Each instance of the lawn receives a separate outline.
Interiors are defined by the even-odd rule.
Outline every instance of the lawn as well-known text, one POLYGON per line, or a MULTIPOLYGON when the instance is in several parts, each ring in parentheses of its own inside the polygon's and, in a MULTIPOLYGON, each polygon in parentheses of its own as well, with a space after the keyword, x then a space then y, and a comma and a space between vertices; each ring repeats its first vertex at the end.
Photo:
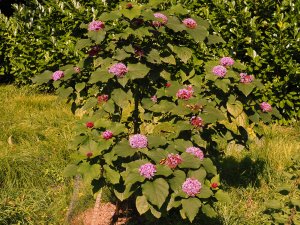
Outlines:
MULTIPOLYGON (((0 86, 0 150, 0 224, 63 224, 64 222, 73 190, 73 182, 64 178, 62 174, 64 168, 68 162, 72 149, 68 149, 68 144, 72 138, 72 132, 76 119, 71 113, 68 106, 52 95, 39 94, 28 88, 17 88, 13 86, 0 86)), ((299 124, 292 127, 284 127, 276 125, 264 126, 265 136, 262 140, 251 143, 250 150, 240 150, 234 145, 224 150, 225 155, 218 163, 222 168, 221 172, 223 188, 228 191, 231 197, 231 202, 226 204, 217 203, 218 218, 214 220, 199 217, 193 224, 208 224, 241 225, 271 224, 271 217, 263 213, 266 209, 264 202, 269 199, 273 199, 277 192, 277 188, 284 184, 292 185, 290 181, 285 174, 285 170, 294 163, 291 158, 300 153, 300 128, 299 124)), ((74 203, 77 210, 82 210, 92 203, 90 195, 81 189, 79 194, 80 199, 74 203)), ((176 222, 176 215, 172 215, 173 220, 160 220, 159 224, 189 224, 189 223, 176 222)), ((297 196, 300 192, 294 192, 293 195, 297 196)))

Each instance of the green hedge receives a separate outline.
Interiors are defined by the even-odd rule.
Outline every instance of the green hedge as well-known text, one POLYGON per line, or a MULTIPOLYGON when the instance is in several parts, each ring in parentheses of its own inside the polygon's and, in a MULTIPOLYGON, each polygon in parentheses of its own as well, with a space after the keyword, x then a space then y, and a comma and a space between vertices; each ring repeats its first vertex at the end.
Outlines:
POLYGON ((299 81, 300 75, 300 47, 299 43, 300 39, 300 2, 287 0, 280 1, 266 0, 262 1, 244 0, 181 0, 179 1, 197 14, 209 19, 213 25, 215 30, 221 34, 225 41, 223 48, 229 50, 231 55, 249 64, 247 72, 252 74, 261 79, 265 85, 263 92, 262 99, 271 103, 279 108, 284 117, 281 121, 284 125, 300 118, 300 86, 299 81))

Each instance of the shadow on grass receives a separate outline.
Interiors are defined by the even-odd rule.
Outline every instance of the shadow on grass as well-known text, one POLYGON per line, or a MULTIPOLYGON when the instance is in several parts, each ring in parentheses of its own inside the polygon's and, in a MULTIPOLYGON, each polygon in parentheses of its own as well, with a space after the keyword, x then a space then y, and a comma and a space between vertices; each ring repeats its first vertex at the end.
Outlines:
POLYGON ((226 185, 234 187, 246 187, 250 186, 255 187, 260 187, 260 180, 259 178, 263 173, 265 166, 266 162, 263 160, 259 159, 253 160, 249 157, 247 156, 240 161, 239 161, 234 157, 230 156, 222 159, 219 163, 220 172, 220 176, 222 180, 226 185))
POLYGON ((149 218, 144 216, 142 217, 132 219, 126 224, 131 225, 181 225, 188 225, 186 224, 195 225, 222 225, 221 219, 218 217, 214 218, 210 218, 206 216, 203 214, 199 214, 191 224, 188 219, 184 220, 183 221, 179 213, 179 212, 172 211, 166 216, 160 219, 156 219, 153 217, 149 218))

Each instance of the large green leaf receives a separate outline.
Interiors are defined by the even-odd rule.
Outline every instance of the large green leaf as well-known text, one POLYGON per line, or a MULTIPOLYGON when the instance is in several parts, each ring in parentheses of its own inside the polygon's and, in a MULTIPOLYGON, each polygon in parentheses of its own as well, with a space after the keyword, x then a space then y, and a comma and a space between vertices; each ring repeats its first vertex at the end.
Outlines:
POLYGON ((215 193, 215 197, 218 201, 222 202, 226 202, 227 203, 231 201, 229 196, 228 193, 225 192, 221 190, 219 190, 215 193))
POLYGON ((152 49, 149 54, 148 54, 146 58, 148 62, 154 63, 155 64, 159 64, 161 63, 159 51, 155 49, 152 49))
POLYGON ((131 20, 134 18, 139 17, 141 13, 141 7, 137 5, 133 5, 135 6, 130 9, 124 9, 120 10, 120 11, 124 17, 126 17, 131 20))
POLYGON ((174 56, 172 55, 168 55, 170 56, 162 57, 161 56, 161 61, 162 61, 169 64, 174 65, 176 65, 176 61, 174 56))
POLYGON ((82 174, 85 183, 89 183, 94 179, 96 179, 100 177, 100 175, 101 169, 99 164, 95 164, 91 165, 89 163, 85 162, 83 163, 81 163, 78 168, 78 172, 82 174))
POLYGON ((129 198, 133 193, 134 192, 130 190, 131 188, 131 186, 130 186, 126 187, 126 188, 124 192, 119 192, 115 189, 114 188, 114 193, 119 200, 122 201, 123 201, 129 198))
POLYGON ((208 35, 208 32, 206 28, 202 26, 199 26, 199 25, 194 29, 187 29, 187 31, 193 38, 196 42, 203 42, 208 35))
POLYGON ((243 111, 243 105, 240 101, 236 101, 232 104, 228 103, 226 104, 228 112, 234 117, 237 118, 243 111))
POLYGON ((113 78, 113 75, 109 73, 107 68, 100 68, 98 69, 93 72, 92 72, 89 82, 90 83, 95 84, 93 83, 102 82, 106 82, 111 78, 113 78))
POLYGON ((170 16, 169 18, 168 16, 168 21, 166 25, 169 28, 176 32, 182 31, 187 29, 186 28, 181 22, 180 22, 178 18, 174 16, 170 16))
POLYGON ((90 31, 88 32, 88 36, 93 40, 94 40, 96 44, 100 44, 104 39, 106 35, 106 32, 103 30, 99 30, 101 31, 90 31))
POLYGON ((130 57, 131 55, 127 53, 124 49, 117 49, 115 55, 114 54, 113 58, 119 60, 117 61, 121 61, 125 59, 130 57))
POLYGON ((73 88, 71 87, 66 88, 60 87, 61 88, 57 89, 57 91, 59 95, 59 97, 64 98, 70 97, 69 96, 72 92, 73 94, 73 88))
POLYGON ((129 64, 128 67, 128 72, 127 74, 130 79, 134 79, 143 78, 149 73, 150 69, 150 67, 149 69, 146 65, 139 63, 135 64, 129 64))
POLYGON ((119 172, 114 170, 107 165, 105 165, 103 166, 105 174, 106 175, 104 175, 109 182, 113 184, 118 184, 120 179, 120 175, 119 172))
POLYGON ((179 164, 179 168, 187 168, 198 169, 200 166, 202 162, 200 159, 193 155, 185 152, 181 154, 182 158, 182 162, 183 163, 179 164))
POLYGON ((66 177, 71 177, 76 175, 77 174, 77 170, 78 166, 74 164, 70 164, 66 167, 65 168, 63 172, 63 175, 66 177))
POLYGON ((247 97, 254 89, 256 86, 254 84, 250 83, 246 84, 240 83, 241 84, 237 84, 239 85, 237 86, 240 91, 247 97))
POLYGON ((48 70, 44 71, 43 73, 36 76, 32 79, 32 82, 37 84, 40 85, 44 83, 46 83, 52 79, 52 76, 53 72, 48 70))
POLYGON ((192 223, 194 219, 198 213, 201 206, 202 205, 200 200, 196 198, 190 198, 186 199, 183 199, 181 200, 182 204, 182 209, 183 209, 186 216, 187 216, 191 223, 192 223))
POLYGON ((215 211, 209 204, 204 204, 206 205, 202 205, 202 212, 207 216, 211 218, 213 218, 217 217, 217 213, 215 211))
POLYGON ((209 35, 208 38, 208 44, 210 45, 212 44, 225 43, 224 39, 220 36, 218 35, 212 34, 214 35, 209 35))
POLYGON ((136 150, 131 148, 128 142, 129 141, 124 140, 120 142, 113 148, 117 156, 124 157, 132 156, 137 152, 136 150))
POLYGON ((166 200, 169 194, 169 186, 167 182, 163 179, 161 178, 159 178, 153 181, 148 181, 144 184, 142 186, 142 191, 144 196, 153 204, 157 206, 160 208, 166 200))
POLYGON ((147 201, 146 197, 144 196, 137 196, 136 201, 136 206, 137 210, 139 213, 141 215, 145 213, 150 209, 149 204, 147 201))
POLYGON ((78 40, 76 44, 75 49, 80 50, 86 47, 92 46, 91 45, 92 43, 90 39, 82 39, 78 40))
POLYGON ((176 54, 179 59, 185 63, 187 63, 190 58, 192 57, 193 51, 190 49, 186 47, 182 47, 174 46, 170 44, 168 44, 168 48, 169 46, 171 50, 176 54))
POLYGON ((169 182, 170 186, 173 191, 177 191, 181 190, 182 186, 182 185, 186 179, 186 175, 185 175, 184 171, 180 170, 175 170, 173 174, 175 176, 169 180, 169 182))
POLYGON ((204 181, 206 177, 207 174, 205 169, 202 167, 201 167, 197 170, 190 170, 188 174, 188 177, 196 179, 202 183, 204 183, 204 181))
POLYGON ((199 194, 197 194, 197 197, 202 198, 208 198, 212 196, 213 194, 213 193, 210 188, 202 183, 202 187, 199 194))
POLYGON ((212 174, 215 175, 217 174, 217 170, 215 165, 213 164, 212 160, 208 158, 204 158, 202 164, 203 162, 203 165, 205 169, 207 172, 212 174))
POLYGON ((148 147, 151 148, 159 147, 167 144, 167 141, 165 137, 157 135, 150 135, 146 138, 148 138, 148 147))
POLYGON ((131 97, 131 93, 129 92, 127 93, 122 90, 123 89, 117 88, 119 89, 116 89, 112 92, 111 99, 113 99, 113 100, 116 104, 117 105, 122 108, 124 108, 130 103, 127 103, 131 100, 134 100, 131 97))

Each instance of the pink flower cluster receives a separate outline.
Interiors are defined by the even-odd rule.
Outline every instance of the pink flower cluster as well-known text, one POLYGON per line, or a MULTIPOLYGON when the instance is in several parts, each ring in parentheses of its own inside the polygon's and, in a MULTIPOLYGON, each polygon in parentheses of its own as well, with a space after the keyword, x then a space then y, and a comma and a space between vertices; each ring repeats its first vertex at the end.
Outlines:
POLYGON ((114 136, 113 135, 112 131, 108 130, 107 130, 102 133, 102 137, 106 140, 110 139, 114 136))
POLYGON ((163 25, 167 24, 168 20, 167 16, 163 15, 165 14, 159 13, 154 13, 154 17, 159 19, 159 21, 154 21, 152 22, 153 26, 158 27, 159 27, 163 25))
POLYGON ((204 154, 202 150, 200 148, 196 147, 188 147, 186 150, 186 152, 191 154, 195 156, 201 160, 203 160, 204 156, 204 154))
POLYGON ((193 197, 198 194, 200 193, 202 186, 202 185, 197 179, 187 178, 185 182, 182 185, 182 190, 189 196, 193 197))
POLYGON ((104 29, 105 27, 104 23, 101 21, 93 21, 89 23, 88 28, 89 31, 98 31, 104 29))
POLYGON ((197 127, 201 127, 205 124, 204 123, 201 117, 192 116, 190 120, 190 122, 193 126, 197 127))
POLYGON ((147 163, 143 165, 142 164, 139 168, 139 171, 140 175, 145 177, 146 178, 151 179, 154 175, 155 172, 156 174, 156 169, 155 165, 154 165, 151 163, 147 163))
POLYGON ((270 104, 266 102, 262 102, 260 105, 261 110, 264 112, 271 112, 272 110, 272 108, 270 104))
POLYGON ((194 19, 190 18, 187 18, 182 21, 183 23, 187 28, 194 29, 197 27, 197 23, 194 19))
POLYGON ((168 154, 168 156, 166 160, 165 165, 166 165, 173 169, 177 167, 177 164, 178 166, 181 162, 182 164, 182 158, 179 154, 175 154, 171 153, 172 154, 168 154))
POLYGON ((178 90, 178 93, 177 91, 176 95, 178 99, 182 99, 187 100, 191 98, 194 92, 192 86, 190 85, 186 88, 178 90))
POLYGON ((234 60, 230 57, 224 57, 220 59, 220 65, 225 66, 225 67, 232 66, 234 64, 234 60))
POLYGON ((109 97, 108 95, 104 94, 97 97, 97 99, 99 104, 104 103, 102 102, 107 102, 109 97))
POLYGON ((63 76, 64 78, 64 72, 59 70, 57 71, 55 71, 52 75, 52 79, 55 81, 61 79, 63 76))
POLYGON ((253 82, 254 78, 254 76, 252 75, 247 75, 247 73, 240 73, 240 82, 243 83, 249 83, 253 82))
POLYGON ((113 74, 119 78, 125 77, 124 76, 128 71, 128 69, 125 64, 121 63, 117 63, 113 65, 109 68, 108 72, 113 74))
POLYGON ((148 140, 146 136, 144 135, 138 134, 134 134, 136 135, 132 135, 129 139, 130 146, 133 148, 146 148, 148 144, 148 140))
POLYGON ((219 77, 221 77, 221 78, 225 77, 226 73, 227 73, 227 69, 223 66, 222 65, 218 65, 214 67, 213 68, 212 72, 219 77))

